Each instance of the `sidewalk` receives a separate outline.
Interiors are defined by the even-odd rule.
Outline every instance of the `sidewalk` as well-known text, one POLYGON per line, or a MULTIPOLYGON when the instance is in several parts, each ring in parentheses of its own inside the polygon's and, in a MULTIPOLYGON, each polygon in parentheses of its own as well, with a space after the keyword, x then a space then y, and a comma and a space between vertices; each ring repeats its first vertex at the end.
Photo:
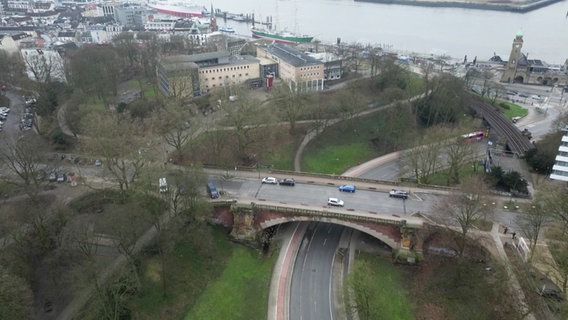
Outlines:
POLYGON ((493 223, 492 229, 490 233, 492 237, 496 247, 498 255, 502 262, 508 275, 511 286, 513 290, 512 292, 517 295, 517 297, 522 309, 522 314, 526 315, 524 319, 531 320, 536 320, 526 303, 526 298, 522 289, 519 283, 515 274, 512 269, 507 255, 504 249, 502 238, 504 237, 509 238, 509 236, 501 233, 499 229, 500 225, 497 223, 493 223))

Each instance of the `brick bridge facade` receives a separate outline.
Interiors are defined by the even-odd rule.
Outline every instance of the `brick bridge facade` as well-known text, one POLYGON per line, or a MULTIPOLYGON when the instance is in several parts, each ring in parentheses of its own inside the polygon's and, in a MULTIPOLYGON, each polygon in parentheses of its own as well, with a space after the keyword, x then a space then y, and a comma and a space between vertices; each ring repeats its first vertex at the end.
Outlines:
POLYGON ((421 218, 390 216, 382 214, 370 213, 325 207, 321 209, 308 209, 297 206, 270 205, 259 203, 243 203, 233 202, 215 202, 215 219, 231 229, 231 236, 236 240, 257 245, 261 243, 263 231, 271 227, 290 222, 313 221, 332 223, 355 229, 375 237, 392 248, 393 256, 400 261, 413 263, 422 259, 422 252, 423 244, 420 236, 423 225, 421 218))

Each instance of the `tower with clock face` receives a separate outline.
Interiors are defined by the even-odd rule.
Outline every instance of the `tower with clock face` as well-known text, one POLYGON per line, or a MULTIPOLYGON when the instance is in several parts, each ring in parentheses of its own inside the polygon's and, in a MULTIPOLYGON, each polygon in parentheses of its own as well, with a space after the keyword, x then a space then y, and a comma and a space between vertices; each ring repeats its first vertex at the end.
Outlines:
POLYGON ((512 48, 507 65, 503 74, 501 81, 504 82, 514 82, 516 77, 518 65, 519 61, 522 57, 521 49, 523 44, 523 35, 522 31, 518 31, 514 40, 513 41, 512 48))

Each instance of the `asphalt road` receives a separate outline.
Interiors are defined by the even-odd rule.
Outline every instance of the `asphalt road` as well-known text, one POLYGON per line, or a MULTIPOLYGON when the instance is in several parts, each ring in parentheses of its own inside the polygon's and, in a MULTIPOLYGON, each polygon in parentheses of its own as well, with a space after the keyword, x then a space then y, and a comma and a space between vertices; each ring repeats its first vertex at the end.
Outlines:
POLYGON ((335 319, 335 309, 333 305, 332 274, 332 269, 336 248, 337 248, 343 227, 337 225, 325 223, 310 223, 303 238, 295 261, 291 283, 290 291, 290 302, 289 319, 307 320, 316 319, 335 319))

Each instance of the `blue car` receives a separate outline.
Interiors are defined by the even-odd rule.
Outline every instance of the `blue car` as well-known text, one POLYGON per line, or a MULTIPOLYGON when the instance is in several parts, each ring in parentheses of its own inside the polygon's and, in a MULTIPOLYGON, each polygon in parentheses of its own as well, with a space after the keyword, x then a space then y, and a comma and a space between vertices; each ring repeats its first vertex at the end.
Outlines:
POLYGON ((349 192, 354 193, 356 191, 356 187, 353 185, 342 185, 340 186, 339 187, 339 191, 344 192, 349 192))

